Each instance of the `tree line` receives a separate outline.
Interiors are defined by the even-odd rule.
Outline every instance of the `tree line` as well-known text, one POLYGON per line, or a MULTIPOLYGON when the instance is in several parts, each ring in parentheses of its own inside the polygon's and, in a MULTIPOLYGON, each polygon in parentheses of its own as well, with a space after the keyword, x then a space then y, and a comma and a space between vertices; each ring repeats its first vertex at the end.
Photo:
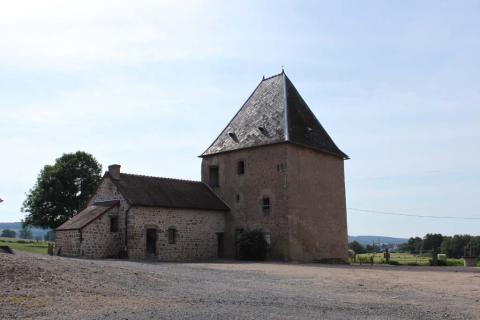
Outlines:
MULTIPOLYGON (((405 243, 398 246, 395 251, 416 254, 427 251, 432 251, 445 254, 451 258, 459 258, 463 257, 465 253, 464 250, 467 246, 471 247, 472 253, 475 256, 480 256, 480 236, 462 235, 447 236, 437 233, 428 233, 423 238, 419 237, 412 237, 405 243)), ((357 253, 369 253, 384 251, 387 245, 377 245, 373 244, 364 246, 357 241, 349 242, 349 248, 357 253)))

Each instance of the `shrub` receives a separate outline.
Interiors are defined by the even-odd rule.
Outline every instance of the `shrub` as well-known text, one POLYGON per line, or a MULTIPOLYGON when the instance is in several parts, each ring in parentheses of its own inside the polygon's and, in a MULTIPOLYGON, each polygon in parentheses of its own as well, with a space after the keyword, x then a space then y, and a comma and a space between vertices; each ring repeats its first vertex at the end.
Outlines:
POLYGON ((265 260, 267 255, 268 245, 265 238, 264 233, 260 230, 251 230, 253 231, 244 232, 241 236, 237 243, 239 250, 239 255, 240 259, 245 260, 265 260))
POLYGON ((390 260, 389 263, 391 265, 400 265, 400 263, 398 261, 394 260, 390 260))

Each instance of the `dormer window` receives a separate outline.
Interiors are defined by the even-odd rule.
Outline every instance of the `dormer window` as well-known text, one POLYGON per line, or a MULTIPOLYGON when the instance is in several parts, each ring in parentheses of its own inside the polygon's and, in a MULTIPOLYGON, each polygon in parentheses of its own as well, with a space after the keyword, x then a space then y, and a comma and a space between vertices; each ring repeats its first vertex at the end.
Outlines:
POLYGON ((233 140, 236 142, 240 141, 238 139, 238 138, 234 132, 229 132, 228 134, 232 139, 233 140))
POLYGON ((258 129, 262 134, 267 135, 267 131, 266 131, 265 127, 261 126, 259 126, 258 129))

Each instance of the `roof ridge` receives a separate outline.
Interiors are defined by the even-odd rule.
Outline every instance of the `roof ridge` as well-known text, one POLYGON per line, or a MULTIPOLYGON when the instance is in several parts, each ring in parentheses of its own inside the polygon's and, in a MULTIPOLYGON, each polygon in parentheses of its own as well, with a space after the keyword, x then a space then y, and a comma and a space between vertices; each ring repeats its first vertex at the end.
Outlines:
POLYGON ((283 70, 281 73, 276 74, 269 77, 265 77, 261 80, 263 81, 271 79, 275 77, 276 77, 280 76, 284 74, 283 70))
POLYGON ((195 184, 203 183, 200 181, 190 180, 186 179, 182 179, 166 177, 153 176, 147 175, 137 174, 125 173, 121 173, 121 175, 126 175, 139 177, 148 178, 158 179, 169 180, 177 181, 182 182, 193 183, 197 183, 195 184))

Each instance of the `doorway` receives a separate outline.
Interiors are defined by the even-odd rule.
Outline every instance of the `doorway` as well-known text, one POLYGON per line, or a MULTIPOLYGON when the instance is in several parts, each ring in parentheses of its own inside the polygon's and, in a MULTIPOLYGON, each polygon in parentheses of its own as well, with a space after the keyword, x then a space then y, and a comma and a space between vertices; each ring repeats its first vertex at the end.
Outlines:
POLYGON ((157 230, 155 229, 147 229, 146 236, 146 249, 147 255, 152 256, 156 256, 156 252, 157 252, 156 248, 157 236, 157 230))
POLYGON ((216 233, 217 237, 217 257, 219 258, 223 258, 224 256, 224 234, 223 232, 221 233, 216 233))

